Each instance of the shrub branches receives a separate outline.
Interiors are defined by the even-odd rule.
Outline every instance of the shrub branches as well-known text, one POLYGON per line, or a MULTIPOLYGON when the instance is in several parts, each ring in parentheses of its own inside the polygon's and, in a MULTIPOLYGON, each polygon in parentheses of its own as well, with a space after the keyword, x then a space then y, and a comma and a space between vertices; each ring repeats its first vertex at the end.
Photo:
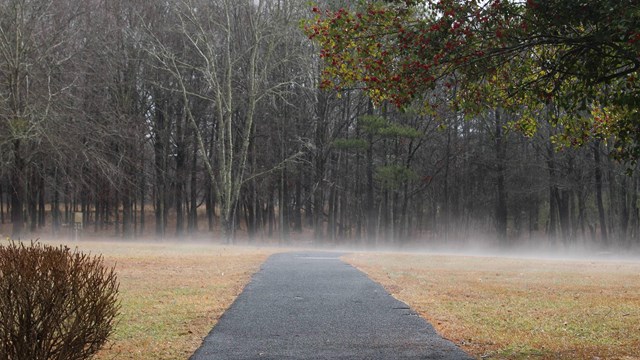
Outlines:
POLYGON ((32 242, 30 246, 12 241, 8 245, 0 246, 0 358, 9 360, 18 359, 63 359, 67 360, 86 359, 95 354, 106 341, 113 329, 114 321, 119 311, 118 292, 118 284, 114 268, 105 268, 101 255, 93 257, 64 246, 54 247, 32 242))

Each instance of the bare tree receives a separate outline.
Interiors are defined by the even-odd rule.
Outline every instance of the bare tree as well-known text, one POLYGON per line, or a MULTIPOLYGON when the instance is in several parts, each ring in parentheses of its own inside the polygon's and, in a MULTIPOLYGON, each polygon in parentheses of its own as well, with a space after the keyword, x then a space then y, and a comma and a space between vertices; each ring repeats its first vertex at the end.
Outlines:
POLYGON ((286 61, 275 53, 279 34, 271 17, 275 9, 266 1, 237 1, 222 0, 211 2, 185 1, 177 3, 174 10, 179 20, 173 31, 182 37, 181 53, 163 43, 156 35, 148 48, 157 61, 175 80, 177 93, 181 94, 186 118, 195 132, 200 153, 215 191, 220 209, 221 224, 226 238, 231 239, 236 226, 236 208, 240 198, 241 189, 245 181, 249 148, 257 105, 271 93, 284 86, 286 82, 274 84, 268 82, 267 76, 276 61, 286 61), (196 99, 207 101, 211 121, 210 125, 214 140, 214 151, 209 158, 205 139, 198 118, 206 115, 193 112, 193 106, 196 99), (193 77, 201 77, 205 82, 205 88, 194 88, 192 82, 193 77))
POLYGON ((74 78, 65 76, 64 68, 76 53, 77 17, 83 7, 71 2, 60 0, 11 0, 0 3, 0 125, 1 131, 0 146, 9 153, 11 172, 10 185, 13 232, 14 236, 20 236, 23 230, 25 205, 28 191, 32 197, 36 187, 34 180, 44 177, 42 166, 36 166, 36 157, 43 143, 47 143, 47 128, 51 128, 51 123, 64 117, 61 107, 74 83, 74 78))

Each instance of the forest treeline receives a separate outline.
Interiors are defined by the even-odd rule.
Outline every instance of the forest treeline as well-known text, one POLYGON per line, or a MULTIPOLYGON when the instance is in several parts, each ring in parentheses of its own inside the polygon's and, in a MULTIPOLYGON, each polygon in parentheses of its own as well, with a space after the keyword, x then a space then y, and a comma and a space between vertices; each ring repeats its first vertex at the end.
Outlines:
POLYGON ((628 246, 639 243, 638 175, 608 156, 613 144, 605 140, 593 141, 579 148, 561 148, 552 138, 561 131, 552 119, 564 110, 550 103, 538 117, 538 132, 529 138, 509 126, 519 114, 498 108, 471 117, 452 110, 412 108, 401 111, 386 103, 376 107, 359 89, 335 91, 319 88, 322 63, 316 47, 301 30, 300 21, 312 15, 307 0, 172 0, 160 2, 137 0, 2 0, 0 8, 0 232, 17 238, 65 234, 73 226, 73 212, 83 212, 84 232, 129 238, 199 236, 289 241, 303 238, 332 243, 389 245, 438 243, 461 244, 480 237, 498 245, 528 243, 577 245, 628 246))

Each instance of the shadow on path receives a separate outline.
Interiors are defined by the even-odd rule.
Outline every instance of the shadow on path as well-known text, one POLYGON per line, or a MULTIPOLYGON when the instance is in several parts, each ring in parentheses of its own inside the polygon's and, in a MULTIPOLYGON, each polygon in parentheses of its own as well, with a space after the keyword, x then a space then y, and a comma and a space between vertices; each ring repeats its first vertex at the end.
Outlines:
POLYGON ((473 359, 454 344, 441 338, 429 323, 418 316, 405 304, 395 299, 363 273, 339 259, 340 253, 288 253, 274 255, 269 258, 229 309, 225 313, 191 358, 193 360, 226 359, 454 359, 473 359))

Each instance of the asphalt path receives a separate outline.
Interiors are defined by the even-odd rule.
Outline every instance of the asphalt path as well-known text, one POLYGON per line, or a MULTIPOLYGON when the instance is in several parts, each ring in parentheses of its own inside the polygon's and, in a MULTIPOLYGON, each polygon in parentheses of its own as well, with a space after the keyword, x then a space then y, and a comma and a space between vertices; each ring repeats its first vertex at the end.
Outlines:
POLYGON ((440 337, 429 323, 421 318, 405 304, 395 299, 380 286, 358 270, 340 260, 338 253, 287 253, 274 255, 269 258, 229 309, 225 313, 191 358, 193 360, 228 359, 453 359, 473 359, 453 343, 440 337))

